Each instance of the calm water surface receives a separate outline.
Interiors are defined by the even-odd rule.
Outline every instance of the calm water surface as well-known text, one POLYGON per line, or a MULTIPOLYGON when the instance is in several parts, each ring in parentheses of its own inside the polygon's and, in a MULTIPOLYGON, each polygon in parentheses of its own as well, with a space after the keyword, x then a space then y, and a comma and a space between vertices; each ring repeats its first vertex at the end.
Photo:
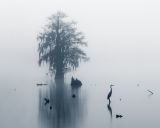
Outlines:
POLYGON ((7 128, 22 128, 20 127, 27 128, 29 127, 36 128, 90 128, 88 127, 95 128, 101 127, 114 128, 151 128, 151 127, 158 128, 160 125, 160 110, 159 112, 160 105, 159 101, 160 97, 160 89, 156 86, 146 86, 142 83, 138 85, 134 82, 117 82, 113 88, 113 94, 111 98, 111 103, 109 107, 107 99, 107 94, 109 91, 109 82, 102 81, 97 78, 96 83, 92 83, 88 82, 90 80, 83 80, 83 86, 78 89, 71 89, 70 83, 70 79, 67 79, 64 83, 61 81, 55 81, 48 76, 43 76, 42 78, 38 77, 31 77, 27 79, 20 77, 22 79, 16 79, 15 77, 1 80, 0 99, 1 104, 0 107, 0 127, 7 128), (48 85, 44 86, 37 87, 35 83, 40 82, 48 83, 48 85), (44 98, 50 98, 50 103, 46 105, 45 104, 44 98), (124 117, 116 119, 116 114, 122 114, 124 117), (146 90, 149 89, 155 93, 152 95, 146 90), (72 94, 76 94, 76 98, 72 98, 72 94))

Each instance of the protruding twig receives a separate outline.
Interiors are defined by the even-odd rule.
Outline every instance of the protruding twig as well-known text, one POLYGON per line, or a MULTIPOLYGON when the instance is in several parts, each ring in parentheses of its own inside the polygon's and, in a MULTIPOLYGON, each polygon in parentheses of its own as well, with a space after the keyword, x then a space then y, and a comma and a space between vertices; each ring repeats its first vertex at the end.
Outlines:
POLYGON ((154 93, 152 91, 148 90, 146 91, 150 92, 153 96, 154 93))

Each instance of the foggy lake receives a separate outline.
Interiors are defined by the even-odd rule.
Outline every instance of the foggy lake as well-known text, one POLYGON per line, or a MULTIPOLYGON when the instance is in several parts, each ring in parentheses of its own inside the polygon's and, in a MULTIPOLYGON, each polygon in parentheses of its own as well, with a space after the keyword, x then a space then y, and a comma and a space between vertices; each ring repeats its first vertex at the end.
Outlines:
MULTIPOLYGON (((9 128, 10 127, 22 127, 26 128, 30 127, 39 128, 50 128, 54 127, 71 128, 77 128, 81 127, 86 128, 91 127, 95 128, 99 127, 120 128, 136 127, 139 128, 143 127, 148 128, 153 127, 157 128, 160 124, 159 119, 159 109, 160 105, 158 101, 160 97, 158 84, 153 85, 142 82, 137 84, 135 80, 111 81, 105 79, 103 80, 100 78, 90 80, 90 81, 83 79, 83 83, 82 87, 78 90, 72 90, 70 84, 69 79, 64 86, 65 89, 63 93, 63 97, 60 101, 56 100, 55 94, 56 94, 55 82, 49 76, 45 77, 45 75, 42 82, 48 83, 48 85, 40 86, 36 87, 36 82, 43 79, 39 79, 35 80, 31 76, 30 79, 25 79, 21 78, 19 79, 13 78, 15 79, 10 78, 10 81, 1 81, 1 98, 0 97, 1 107, 0 111, 1 113, 0 120, 1 127, 9 128), (113 88, 113 94, 111 98, 111 103, 112 115, 108 108, 108 104, 107 95, 109 91, 109 84, 114 82, 115 86, 113 88), (48 98, 52 99, 52 103, 45 105, 44 98, 48 98), (124 116, 121 118, 116 118, 116 114, 121 114, 124 116), (155 93, 152 95, 146 90, 149 89, 155 93), (76 98, 72 98, 73 93, 76 94, 76 98), (56 111, 60 111, 60 115, 58 116, 56 111), (56 106, 58 103, 62 105, 61 107, 56 106), (52 109, 49 107, 52 106, 52 109)), ((58 83, 56 84, 60 85, 63 83, 58 83)), ((126 76, 127 80, 129 78, 126 76)))
POLYGON ((124 0, 120 1, 116 0, 111 1, 101 0, 94 0, 96 1, 86 0, 77 1, 71 0, 67 1, 57 0, 19 0, 11 1, 7 0, 0 3, 0 15, 1 19, 0 24, 0 101, 0 127, 3 128, 106 128, 160 128, 160 100, 160 34, 160 2, 157 0, 150 1, 138 0, 130 1, 124 0), (49 75, 47 66, 45 64, 40 67, 38 65, 38 43, 36 39, 37 35, 41 30, 47 21, 47 17, 59 10, 63 11, 72 19, 78 22, 77 28, 84 32, 88 46, 85 50, 90 59, 88 62, 80 64, 79 68, 66 74, 64 81, 54 81, 54 75, 49 75), (82 86, 77 89, 72 89, 71 84, 71 80, 72 76, 81 80, 82 86), (111 101, 110 106, 107 97, 107 96, 113 83, 111 101), (48 84, 47 85, 37 86, 40 83, 48 84), (116 118, 117 115, 124 116, 116 118), (50 101, 47 103, 47 98, 50 101))

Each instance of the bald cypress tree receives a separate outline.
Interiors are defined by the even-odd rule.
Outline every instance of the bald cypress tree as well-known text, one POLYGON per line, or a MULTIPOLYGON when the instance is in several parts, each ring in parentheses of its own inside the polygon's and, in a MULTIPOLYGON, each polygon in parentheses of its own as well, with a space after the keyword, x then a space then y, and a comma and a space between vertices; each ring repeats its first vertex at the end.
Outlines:
POLYGON ((40 67, 43 62, 44 62, 49 65, 49 70, 55 73, 55 78, 64 78, 64 74, 68 71, 71 71, 72 69, 76 69, 79 65, 81 61, 85 61, 89 60, 85 52, 81 49, 82 47, 80 46, 87 46, 87 43, 83 40, 85 39, 83 34, 77 30, 75 21, 69 21, 68 18, 65 13, 61 12, 58 12, 50 17, 49 16, 49 21, 47 25, 44 28, 42 32, 38 35, 37 39, 39 43, 38 49, 39 55, 39 63, 40 67))

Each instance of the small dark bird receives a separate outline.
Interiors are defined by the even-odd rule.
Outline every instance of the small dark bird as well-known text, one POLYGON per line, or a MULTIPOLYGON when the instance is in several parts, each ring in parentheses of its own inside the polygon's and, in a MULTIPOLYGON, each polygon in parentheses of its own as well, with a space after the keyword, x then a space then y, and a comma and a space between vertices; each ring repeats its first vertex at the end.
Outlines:
POLYGON ((113 86, 115 85, 110 85, 110 92, 108 94, 107 98, 109 101, 110 103, 110 98, 112 94, 112 86, 113 86))
POLYGON ((74 94, 73 93, 72 98, 75 98, 77 96, 74 94))
POLYGON ((120 115, 118 115, 117 113, 116 118, 122 118, 124 116, 120 115))
POLYGON ((49 104, 50 100, 48 98, 44 98, 45 102, 45 105, 49 104))
POLYGON ((50 106, 50 110, 52 110, 52 106, 50 106))

